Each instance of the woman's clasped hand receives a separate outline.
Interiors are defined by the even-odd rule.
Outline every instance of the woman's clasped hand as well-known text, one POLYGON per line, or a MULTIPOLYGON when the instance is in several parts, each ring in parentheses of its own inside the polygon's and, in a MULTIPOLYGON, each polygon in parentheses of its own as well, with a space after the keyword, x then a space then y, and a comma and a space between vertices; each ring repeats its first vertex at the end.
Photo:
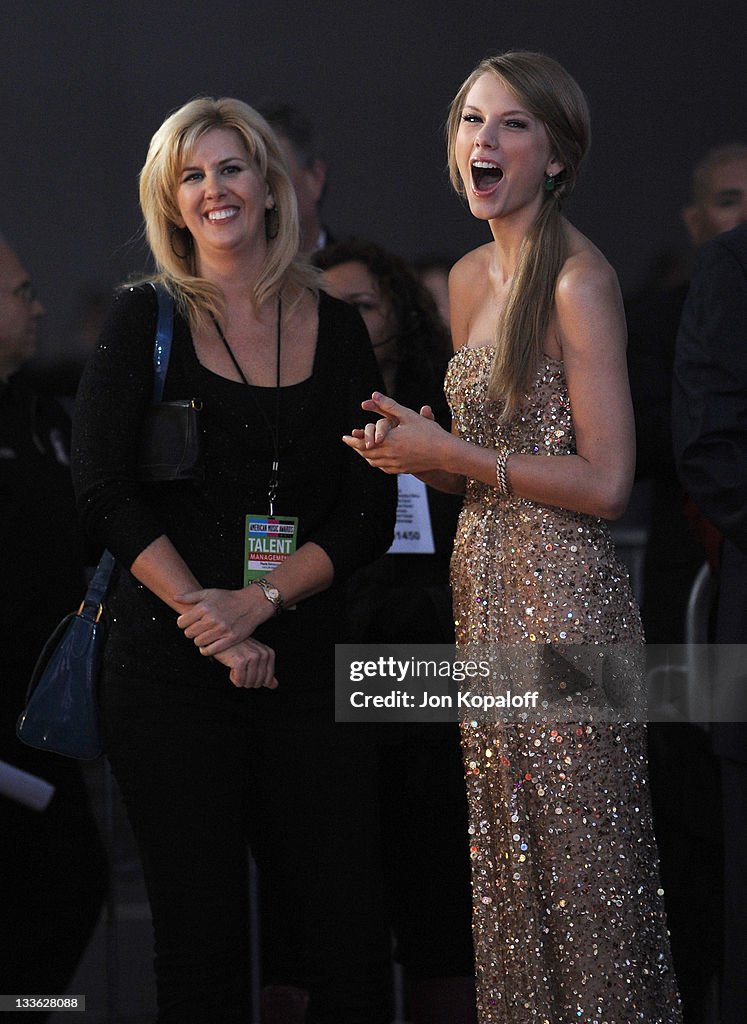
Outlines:
POLYGON ((190 606, 177 617, 177 624, 187 638, 192 640, 204 656, 213 657, 230 669, 229 677, 234 686, 276 688, 278 683, 275 677, 275 655, 272 649, 253 638, 254 629, 274 614, 274 609, 257 587, 247 587, 241 590, 204 589, 176 596, 176 600, 190 606))
POLYGON ((418 413, 400 404, 379 392, 374 392, 371 398, 361 403, 362 410, 377 414, 382 418, 361 428, 354 428, 350 435, 344 435, 343 441, 371 464, 384 472, 394 474, 404 472, 418 474, 442 468, 439 456, 450 437, 449 433, 436 423, 430 406, 423 406, 418 413))

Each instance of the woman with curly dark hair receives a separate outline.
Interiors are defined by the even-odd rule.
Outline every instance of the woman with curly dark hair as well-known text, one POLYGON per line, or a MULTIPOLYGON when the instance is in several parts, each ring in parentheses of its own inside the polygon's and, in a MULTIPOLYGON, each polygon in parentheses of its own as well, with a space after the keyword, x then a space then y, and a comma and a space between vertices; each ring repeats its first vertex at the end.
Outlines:
MULTIPOLYGON (((440 391, 451 349, 448 331, 440 317, 430 293, 403 259, 368 240, 350 237, 316 253, 312 260, 323 272, 330 291, 357 307, 368 329, 374 351, 389 394, 412 395, 415 402, 420 395, 432 402, 434 391, 440 391)), ((448 416, 444 399, 444 415, 448 416)))
MULTIPOLYGON (((408 1019, 417 1024, 469 1024, 475 1020, 466 813, 457 727, 450 723, 427 722, 378 726, 379 784, 384 863, 391 923, 397 940, 396 957, 404 966, 408 1019)), ((450 415, 441 387, 450 353, 450 338, 431 295, 404 260, 369 241, 348 238, 313 256, 330 293, 356 306, 364 320, 389 396, 418 408, 428 402, 437 421, 448 430, 450 415)), ((454 634, 448 566, 461 499, 429 488, 406 473, 399 476, 400 512, 407 506, 410 522, 398 522, 394 544, 387 555, 356 573, 347 587, 350 633, 358 643, 453 643, 454 634)))

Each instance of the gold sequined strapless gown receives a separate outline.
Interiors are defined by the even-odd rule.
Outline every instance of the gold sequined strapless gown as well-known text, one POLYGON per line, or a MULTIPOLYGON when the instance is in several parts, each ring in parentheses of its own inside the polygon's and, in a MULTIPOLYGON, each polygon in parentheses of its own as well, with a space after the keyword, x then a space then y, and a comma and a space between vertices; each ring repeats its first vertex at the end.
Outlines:
MULTIPOLYGON (((580 719, 574 722, 505 724, 465 721, 462 729, 470 818, 470 839, 473 873, 473 917, 480 1024, 677 1024, 682 1018, 668 942, 647 784, 645 726, 637 724, 589 724, 580 719)), ((618 562, 603 520, 524 500, 500 498, 494 488, 469 480, 454 547, 452 575, 458 645, 639 644, 643 638, 626 571, 618 562)), ((486 398, 492 348, 460 348, 449 365, 445 388, 460 437, 488 449, 505 440, 512 452, 548 456, 574 453, 575 439, 562 362, 547 359, 542 365, 518 415, 506 426, 498 422, 499 406, 486 398)))

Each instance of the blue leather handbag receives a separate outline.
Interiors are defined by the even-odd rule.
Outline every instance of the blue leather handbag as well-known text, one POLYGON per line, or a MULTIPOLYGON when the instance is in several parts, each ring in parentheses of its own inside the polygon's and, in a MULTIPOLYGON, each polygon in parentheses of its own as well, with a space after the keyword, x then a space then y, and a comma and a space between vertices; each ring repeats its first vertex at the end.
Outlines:
POLYGON ((61 621, 46 643, 33 671, 27 694, 27 704, 17 723, 16 732, 19 739, 33 747, 80 759, 95 759, 102 751, 96 696, 96 692, 106 634, 105 623, 102 618, 103 604, 115 563, 114 557, 107 551, 101 558, 79 610, 67 616, 61 621))

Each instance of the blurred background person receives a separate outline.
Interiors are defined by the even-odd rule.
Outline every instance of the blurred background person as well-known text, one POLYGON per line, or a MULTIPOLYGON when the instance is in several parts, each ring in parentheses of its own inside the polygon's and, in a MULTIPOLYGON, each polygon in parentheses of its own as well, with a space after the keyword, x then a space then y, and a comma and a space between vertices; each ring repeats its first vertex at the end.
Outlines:
MULTIPOLYGON (((747 222, 717 237, 704 247, 687 297, 677 341, 673 397, 673 419, 675 450, 682 481, 698 508, 723 534, 715 627, 717 669, 729 669, 729 678, 739 684, 743 696, 732 716, 722 713, 712 727, 714 748, 720 759, 724 816, 724 858, 725 892, 724 965, 719 1017, 721 1024, 743 1024, 747 1006, 747 795, 747 725, 744 720, 745 646, 747 635, 747 222)), ((692 918, 691 925, 697 936, 700 920, 692 918)), ((682 860, 690 859, 691 850, 683 847, 682 860)))
POLYGON ((308 254, 320 249, 334 241, 328 229, 322 220, 321 207, 327 184, 327 164, 323 157, 315 129, 310 119, 299 109, 285 102, 276 100, 265 100, 257 108, 275 131, 288 165, 298 204, 300 233, 300 252, 308 254))
MULTIPOLYGON (((85 590, 86 553, 76 517, 69 465, 70 421, 61 407, 29 381, 22 369, 36 353, 39 323, 45 312, 29 276, 14 250, 0 237, 0 515, 2 598, 0 621, 0 759, 47 781, 56 788, 50 804, 43 812, 34 811, 0 794, 0 900, 2 924, 0 931, 0 991, 19 995, 64 994, 93 932, 107 891, 107 863, 78 761, 29 748, 16 739, 15 728, 36 659, 59 620, 78 606, 85 590)), ((45 1020, 47 1013, 23 1013, 23 1020, 45 1020)))
MULTIPOLYGON (((395 955, 404 972, 407 1019, 415 1024, 469 1024, 475 1020, 467 811, 457 724, 426 722, 377 725, 379 800, 388 909, 396 942, 395 955)), ((348 586, 348 616, 352 642, 379 644, 452 644, 454 640, 449 564, 461 498, 432 489, 407 474, 398 478, 401 498, 395 543, 388 554, 356 573, 348 586)), ((349 238, 317 253, 313 262, 323 270, 325 286, 332 294, 355 306, 365 321, 388 395, 417 408, 429 404, 437 421, 448 430, 451 419, 443 391, 443 380, 450 352, 450 339, 432 298, 405 261, 372 242, 349 238)))
POLYGON ((46 393, 52 395, 72 418, 75 397, 82 372, 87 359, 98 343, 98 338, 110 305, 112 288, 92 284, 78 289, 75 298, 75 306, 67 335, 69 343, 63 352, 57 352, 54 358, 48 358, 41 362, 34 361, 28 369, 31 381, 46 393))
MULTIPOLYGON (((671 434, 671 394, 675 344, 680 316, 689 285, 689 274, 684 261, 669 262, 664 273, 660 271, 638 292, 625 301, 629 335, 628 359, 636 421, 637 445, 637 478, 651 481, 651 524, 645 562, 642 613, 647 640, 650 644, 682 642, 685 612, 690 586, 707 553, 689 528, 684 509, 684 494, 675 472, 671 434)), ((694 167, 688 204, 680 212, 695 253, 699 247, 720 233, 747 220, 747 144, 729 143, 709 151, 694 167)))
POLYGON ((450 311, 448 285, 449 272, 456 261, 451 255, 435 254, 423 254, 412 260, 412 269, 431 294, 443 323, 450 329, 450 311))
MULTIPOLYGON (((670 261, 641 291, 626 302, 629 336, 628 362, 636 420, 637 478, 649 483, 651 504, 649 537, 645 557, 642 615, 648 645, 683 643, 686 606, 694 578, 707 557, 716 562, 720 539, 705 518, 688 513, 685 493, 677 477, 672 444, 672 374, 679 321, 690 283, 687 261, 670 261)), ((685 1024, 706 1024, 713 1019, 716 983, 722 960, 721 924, 723 879, 720 866, 722 834, 717 761, 705 730, 690 724, 652 723, 649 729, 651 786, 672 950, 681 991, 685 1024)), ((730 142, 707 152, 693 170, 690 199, 681 212, 694 252, 718 234, 747 220, 747 144, 730 142)))
POLYGON ((683 210, 682 217, 694 246, 701 246, 719 234, 747 221, 747 144, 740 142, 730 142, 712 149, 697 164, 693 173, 690 202, 683 210))

